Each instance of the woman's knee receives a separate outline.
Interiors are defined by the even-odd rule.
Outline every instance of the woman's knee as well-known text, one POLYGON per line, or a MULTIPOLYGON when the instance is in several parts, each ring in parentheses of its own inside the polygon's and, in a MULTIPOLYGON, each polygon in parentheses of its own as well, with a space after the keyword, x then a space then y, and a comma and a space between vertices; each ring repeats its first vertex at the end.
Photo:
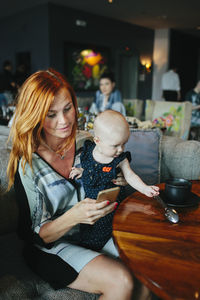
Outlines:
POLYGON ((70 287, 83 290, 88 292, 92 292, 102 294, 108 298, 112 295, 117 299, 130 299, 129 295, 131 295, 134 287, 132 274, 129 271, 120 261, 113 259, 103 255, 100 255, 94 259, 89 263, 85 266, 79 274, 78 278, 71 284, 68 286, 70 287))
POLYGON ((117 260, 108 261, 108 262, 107 266, 104 271, 103 281, 104 281, 102 294, 111 296, 116 299, 131 299, 131 295, 133 294, 134 286, 133 276, 126 266, 121 262, 117 260))
POLYGON ((130 292, 133 291, 134 287, 134 283, 133 276, 129 270, 122 264, 118 271, 118 274, 116 274, 116 280, 115 282, 116 286, 120 287, 120 289, 126 291, 126 292, 130 292))
POLYGON ((107 268, 106 276, 105 280, 107 281, 109 289, 116 292, 117 293, 120 291, 121 294, 131 294, 134 288, 134 282, 132 273, 129 270, 121 261, 117 260, 112 260, 109 265, 107 264, 107 268))

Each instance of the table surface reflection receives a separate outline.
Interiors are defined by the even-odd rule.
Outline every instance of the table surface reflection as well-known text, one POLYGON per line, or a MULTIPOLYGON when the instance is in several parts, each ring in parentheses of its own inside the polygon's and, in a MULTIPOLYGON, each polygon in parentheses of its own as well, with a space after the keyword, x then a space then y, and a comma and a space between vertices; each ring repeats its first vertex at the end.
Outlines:
MULTIPOLYGON (((154 199, 149 198, 137 191, 123 201, 116 212, 113 224, 113 234, 120 253, 121 257, 132 270, 137 278, 140 280, 158 296, 163 299, 186 299, 184 300, 200 299, 200 205, 188 208, 175 208, 179 214, 180 220, 178 224, 172 224, 165 218, 163 209, 159 203, 154 199)), ((200 196, 200 181, 192 181, 192 192, 200 196)), ((165 186, 164 184, 159 184, 161 191, 165 186)))

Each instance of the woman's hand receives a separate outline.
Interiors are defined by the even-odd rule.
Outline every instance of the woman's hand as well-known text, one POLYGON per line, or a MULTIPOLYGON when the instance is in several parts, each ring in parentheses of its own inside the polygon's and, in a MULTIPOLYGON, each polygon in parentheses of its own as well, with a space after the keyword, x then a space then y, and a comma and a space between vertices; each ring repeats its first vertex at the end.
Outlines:
POLYGON ((126 186, 127 184, 127 182, 124 177, 122 173, 120 173, 122 172, 118 173, 117 178, 112 180, 112 181, 115 185, 126 186))
POLYGON ((43 239, 45 243, 49 243, 57 240, 61 237, 67 232, 74 226, 81 223, 93 225, 96 221, 111 212, 116 208, 118 204, 117 202, 111 203, 108 201, 98 202, 97 204, 96 200, 86 198, 78 203, 68 210, 62 215, 52 221, 48 222, 41 226, 39 234, 42 239, 43 239))
POLYGON ((77 225, 79 223, 80 223, 93 225, 97 220, 103 217, 111 212, 115 209, 116 209, 118 204, 117 202, 111 203, 108 201, 96 202, 96 200, 88 198, 86 198, 74 206, 71 210, 73 210, 73 214, 75 215, 77 225))

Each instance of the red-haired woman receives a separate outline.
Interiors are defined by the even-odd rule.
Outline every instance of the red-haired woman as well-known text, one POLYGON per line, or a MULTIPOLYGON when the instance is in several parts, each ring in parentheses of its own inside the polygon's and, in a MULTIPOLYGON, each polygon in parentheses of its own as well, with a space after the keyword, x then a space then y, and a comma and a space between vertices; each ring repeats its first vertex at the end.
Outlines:
MULTIPOLYGON (((30 76, 21 87, 18 97, 16 112, 11 130, 12 148, 8 165, 9 189, 14 183, 19 209, 19 224, 18 233, 25 242, 24 254, 27 262, 32 269, 55 288, 69 287, 80 290, 100 294, 100 299, 111 299, 120 300, 131 299, 133 288, 132 276, 124 265, 118 260, 97 252, 78 246, 77 226, 81 223, 93 224, 100 218, 114 210, 115 203, 108 205, 107 201, 97 203, 92 199, 84 198, 82 189, 76 187, 69 177, 72 166, 77 166, 79 159, 79 150, 76 144, 77 122, 77 104, 75 95, 73 90, 66 80, 64 76, 52 69, 43 71, 39 71, 30 76)), ((113 245, 108 244, 106 249, 102 249, 110 253, 113 249, 113 245)))

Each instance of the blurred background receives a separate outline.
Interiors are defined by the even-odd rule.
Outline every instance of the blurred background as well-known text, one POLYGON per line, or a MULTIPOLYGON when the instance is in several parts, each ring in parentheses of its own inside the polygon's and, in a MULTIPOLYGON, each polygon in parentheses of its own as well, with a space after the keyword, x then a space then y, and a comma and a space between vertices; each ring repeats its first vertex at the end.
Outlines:
POLYGON ((192 0, 155 1, 142 0, 138 1, 130 0, 58 0, 54 1, 36 0, 9 0, 0 2, 0 34, 1 38, 0 55, 0 63, 1 67, 6 60, 11 61, 14 73, 21 64, 25 69, 26 75, 50 66, 65 74, 79 96, 91 96, 98 87, 98 79, 105 69, 112 70, 115 74, 117 87, 121 90, 123 98, 132 98, 161 100, 161 90, 160 86, 161 76, 170 66, 176 65, 180 76, 182 99, 185 97, 185 93, 195 85, 200 76, 200 20, 199 16, 200 6, 200 1, 192 0))

